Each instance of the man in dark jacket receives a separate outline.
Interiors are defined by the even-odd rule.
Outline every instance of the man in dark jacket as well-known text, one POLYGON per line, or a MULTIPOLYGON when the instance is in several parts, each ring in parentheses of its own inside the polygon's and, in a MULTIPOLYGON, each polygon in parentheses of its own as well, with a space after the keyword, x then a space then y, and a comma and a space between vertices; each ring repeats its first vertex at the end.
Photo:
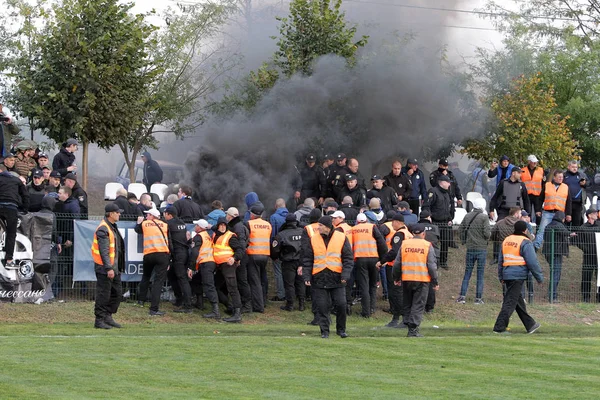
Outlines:
POLYGON ((337 201, 341 203, 344 197, 348 196, 352 198, 353 206, 360 208, 366 206, 366 191, 358 185, 358 180, 356 176, 357 175, 349 174, 345 176, 346 184, 346 188, 341 191, 340 196, 337 201))
POLYGON ((451 182, 447 176, 443 175, 438 178, 438 186, 429 190, 427 198, 423 208, 430 211, 432 220, 440 229, 441 240, 439 266, 444 269, 448 269, 447 261, 448 257, 448 249, 449 245, 452 240, 452 221, 454 217, 455 210, 454 201, 450 198, 449 189, 451 182))
POLYGON ((322 168, 316 164, 316 156, 311 153, 306 156, 305 163, 298 172, 298 179, 296 180, 294 198, 298 203, 302 203, 305 199, 310 198, 319 199, 319 203, 322 203, 326 193, 326 179, 325 174, 322 168))
POLYGON ((31 212, 37 212, 41 210, 42 200, 46 193, 43 174, 41 170, 35 170, 32 176, 32 181, 27 185, 27 189, 29 193, 30 203, 28 211, 31 212))
POLYGON ((397 197, 397 200, 400 201, 407 200, 410 196, 412 192, 412 182, 410 178, 407 174, 402 171, 402 165, 400 161, 397 160, 392 163, 392 171, 388 175, 384 176, 384 181, 385 185, 393 189, 397 197))
POLYGON ((177 210, 173 207, 168 207, 164 213, 165 221, 167 222, 169 247, 171 258, 170 267, 167 276, 173 289, 176 299, 174 313, 192 313, 191 298, 191 289, 189 281, 192 271, 187 269, 189 250, 189 235, 187 231, 186 224, 178 217, 177 210))
POLYGON ((296 218, 295 214, 287 214, 286 221, 279 232, 272 241, 271 246, 271 258, 274 260, 281 260, 282 264, 282 271, 285 289, 286 304, 280 307, 283 311, 293 311, 294 307, 294 300, 298 297, 298 311, 305 311, 305 286, 302 277, 302 270, 300 258, 300 247, 303 228, 299 227, 296 218))
POLYGON ((408 201, 413 214, 418 215, 420 206, 427 200, 427 191, 424 174, 418 167, 418 161, 415 159, 409 159, 406 166, 403 168, 402 172, 409 176, 411 183, 411 191, 408 197, 402 200, 408 201))
POLYGON ((157 162, 153 160, 149 152, 145 151, 142 155, 141 158, 144 163, 143 176, 143 183, 146 185, 148 193, 149 191, 150 193, 151 185, 155 183, 161 183, 163 179, 163 172, 161 168, 157 162))
POLYGON ((59 152, 54 156, 52 164, 52 170, 57 171, 64 177, 69 173, 76 173, 77 167, 75 164, 75 153, 78 148, 78 142, 75 138, 70 138, 64 143, 59 152))
POLYGON ((20 179, 11 172, 4 171, 0 173, 0 216, 4 221, 6 226, 5 251, 5 258, 4 262, 5 268, 12 269, 16 268, 13 257, 15 246, 18 224, 18 209, 20 208, 26 211, 29 207, 29 194, 25 186, 20 179))
POLYGON ((597 289, 592 279, 597 267, 596 233, 600 232, 600 228, 597 224, 598 218, 598 213, 595 208, 591 208, 586 211, 587 220, 579 229, 575 238, 578 246, 583 252, 582 276, 581 283, 581 296, 582 301, 587 303, 592 302, 600 302, 600 294, 597 294, 597 289))
POLYGON ((117 190, 116 195, 117 195, 114 203, 118 205, 120 209, 124 210, 123 214, 121 215, 120 220, 125 221, 136 221, 138 216, 143 216, 142 212, 136 205, 129 202, 127 198, 128 193, 126 189, 122 188, 117 190))
MULTIPOLYGON (((423 225, 425 229, 425 239, 433 245, 434 252, 439 265, 440 251, 440 234, 439 227, 432 223, 430 210, 422 210, 420 216, 418 223, 423 225)), ((425 308, 425 312, 428 313, 433 311, 436 303, 436 292, 430 284, 429 288, 429 292, 425 308)))
POLYGON ((351 224, 354 224, 359 213, 360 213, 360 209, 354 206, 352 198, 349 196, 345 196, 342 200, 342 202, 340 206, 339 211, 343 212, 345 216, 345 221, 350 221, 351 224))
POLYGON ((462 196, 459 184, 452 171, 448 170, 449 162, 445 159, 440 159, 438 163, 438 169, 434 171, 430 174, 429 179, 431 187, 436 187, 438 179, 441 175, 445 175, 449 177, 451 181, 449 191, 452 201, 456 197, 458 207, 462 205, 462 196))
POLYGON ((329 330, 330 298, 336 310, 336 333, 343 338, 348 337, 346 330, 346 296, 345 285, 350 277, 353 267, 353 253, 349 242, 344 233, 334 230, 331 217, 326 216, 319 218, 318 233, 310 238, 311 246, 302 249, 302 267, 303 278, 307 286, 311 286, 313 299, 317 306, 317 318, 320 326, 322 338, 329 338, 329 330))
POLYGON ((585 173, 579 171, 579 165, 577 161, 570 161, 568 167, 564 174, 563 182, 569 187, 569 196, 572 202, 571 221, 569 222, 569 226, 580 226, 583 222, 583 210, 585 205, 585 201, 587 197, 586 193, 586 189, 589 185, 589 182, 585 173))
POLYGON ((518 207, 526 210, 530 210, 530 201, 525 184, 521 182, 522 169, 518 167, 513 167, 509 178, 503 180, 499 183, 493 196, 490 202, 490 217, 493 218, 495 209, 498 214, 497 220, 499 221, 509 215, 509 210, 514 207, 518 207))
POLYGON ((367 192, 367 199, 369 200, 373 198, 380 198, 381 206, 384 212, 391 210, 398 204, 398 197, 395 192, 392 188, 388 186, 384 186, 384 179, 378 175, 374 175, 371 179, 372 189, 367 192))
MULTIPOLYGON (((239 293, 241 297, 242 306, 241 313, 249 313, 253 311, 252 306, 252 294, 249 282, 248 269, 249 258, 246 252, 249 236, 249 229, 241 220, 237 208, 231 207, 226 212, 226 219, 228 223, 228 229, 236 235, 239 245, 243 247, 244 252, 236 269, 237 285, 239 293)), ((265 311, 257 307, 256 311, 261 312, 265 311)))
POLYGON ((187 223, 193 223, 193 221, 198 220, 204 217, 204 215, 200 205, 193 201, 192 196, 193 192, 191 187, 187 185, 181 185, 178 192, 179 199, 173 203, 173 207, 176 209, 180 219, 187 223))
POLYGON ((65 176, 64 182, 65 186, 71 188, 72 192, 72 197, 78 201, 80 209, 80 219, 87 219, 88 215, 88 198, 87 194, 83 188, 79 184, 75 175, 70 173, 65 176))
POLYGON ((569 257, 569 240, 571 235, 575 235, 575 233, 571 234, 564 225, 565 213, 561 211, 557 211, 552 220, 546 227, 544 234, 544 244, 542 250, 544 256, 550 267, 550 278, 548 295, 550 303, 558 303, 558 295, 557 291, 561 276, 563 257, 569 257))
POLYGON ((339 153, 336 157, 336 164, 332 165, 329 177, 330 181, 327 182, 328 186, 328 194, 335 199, 339 198, 342 191, 346 186, 345 181, 346 183, 345 176, 351 173, 347 166, 347 156, 343 153, 339 153))
POLYGON ((105 206, 105 217, 96 230, 92 248, 92 258, 94 259, 96 279, 95 318, 96 316, 94 327, 101 329, 121 328, 120 324, 114 321, 112 315, 117 312, 122 295, 121 274, 125 267, 124 242, 116 224, 119 220, 120 214, 123 210, 118 208, 116 204, 112 203, 105 206))

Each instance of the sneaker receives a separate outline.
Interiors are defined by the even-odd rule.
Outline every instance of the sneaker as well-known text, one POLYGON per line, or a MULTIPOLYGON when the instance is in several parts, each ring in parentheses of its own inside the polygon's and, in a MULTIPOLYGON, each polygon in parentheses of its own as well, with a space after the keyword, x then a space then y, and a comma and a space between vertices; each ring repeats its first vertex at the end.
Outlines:
POLYGON ((510 332, 508 330, 498 331, 494 330, 493 333, 500 335, 510 335, 510 332))
POLYGON ((478 304, 481 305, 485 304, 483 300, 480 298, 476 298, 474 302, 474 304, 478 304))
POLYGON ((527 334, 532 334, 541 327, 541 324, 537 322, 536 322, 532 328, 527 331, 527 334))
POLYGON ((424 336, 419 332, 418 328, 409 328, 407 335, 407 337, 417 337, 419 338, 424 336))
POLYGON ((164 316, 165 314, 165 312, 160 311, 156 311, 150 310, 149 312, 149 316, 164 316))
POLYGON ((12 261, 6 262, 5 269, 9 270, 9 269, 13 270, 18 268, 15 263, 13 259, 12 261))
POLYGON ((466 302, 465 296, 459 296, 456 301, 456 303, 463 304, 467 303, 466 302))

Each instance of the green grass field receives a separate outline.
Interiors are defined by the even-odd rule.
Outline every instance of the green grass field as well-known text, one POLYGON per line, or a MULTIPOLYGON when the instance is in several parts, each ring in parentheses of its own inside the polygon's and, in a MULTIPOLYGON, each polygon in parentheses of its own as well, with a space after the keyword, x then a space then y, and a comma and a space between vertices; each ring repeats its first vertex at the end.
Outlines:
POLYGON ((469 306, 441 305, 434 314, 426 317, 421 330, 426 337, 421 339, 405 338, 406 331, 383 328, 390 316, 379 311, 376 318, 365 320, 352 316, 348 321, 349 339, 342 339, 334 335, 327 340, 321 339, 317 327, 306 326, 310 313, 284 313, 271 306, 266 315, 252 315, 239 325, 204 321, 197 315, 176 315, 172 313, 161 319, 148 319, 145 311, 124 303, 116 319, 124 323, 124 329, 104 331, 92 329, 92 303, 53 303, 40 305, 0 305, 0 340, 1 346, 0 399, 100 399, 265 398, 289 399, 460 398, 597 398, 600 391, 600 313, 595 305, 533 306, 530 313, 544 325, 536 334, 526 335, 519 319, 513 316, 511 336, 500 336, 490 333, 499 305, 469 306))

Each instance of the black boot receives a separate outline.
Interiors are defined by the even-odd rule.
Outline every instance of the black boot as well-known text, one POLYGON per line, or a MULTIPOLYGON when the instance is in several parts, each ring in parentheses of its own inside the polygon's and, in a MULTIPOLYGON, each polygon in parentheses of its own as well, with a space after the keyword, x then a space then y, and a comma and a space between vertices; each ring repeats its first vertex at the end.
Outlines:
POLYGON ((299 305, 298 310, 300 311, 304 311, 305 309, 305 299, 301 298, 299 300, 299 305))
POLYGON ((409 328, 408 331, 407 337, 423 337, 423 335, 419 333, 419 332, 418 328, 409 328))
POLYGON ((94 326, 94 328, 103 329, 112 329, 112 326, 108 325, 103 319, 96 318, 94 326))
POLYGON ((346 307, 346 312, 347 316, 351 316, 352 314, 352 303, 348 303, 346 307))
POLYGON ((194 307, 198 309, 205 310, 203 297, 202 295, 196 295, 196 302, 194 303, 194 307))
POLYGON ((218 319, 221 317, 218 305, 218 303, 212 303, 212 311, 209 313, 203 315, 204 318, 211 318, 218 319))
POLYGON ((174 309, 175 314, 176 313, 193 313, 193 309, 192 309, 191 305, 184 305, 182 306, 174 309))
POLYGON ((399 317, 395 316, 394 316, 392 320, 386 325, 386 327, 391 328, 396 328, 398 327, 400 323, 399 322, 399 317))
POLYGON ((252 313, 252 306, 250 302, 244 303, 241 309, 241 313, 245 314, 248 313, 252 313))
POLYGON ((241 322, 242 318, 241 317, 241 308, 236 308, 234 309, 234 313, 231 317, 227 318, 224 318, 223 321, 226 322, 233 323, 237 323, 241 322))
POLYGON ((119 328, 123 327, 112 318, 112 315, 108 315, 104 320, 104 322, 112 327, 119 328))
POLYGON ((284 311, 289 311, 289 312, 293 311, 293 302, 286 302, 286 305, 281 306, 280 309, 284 311))

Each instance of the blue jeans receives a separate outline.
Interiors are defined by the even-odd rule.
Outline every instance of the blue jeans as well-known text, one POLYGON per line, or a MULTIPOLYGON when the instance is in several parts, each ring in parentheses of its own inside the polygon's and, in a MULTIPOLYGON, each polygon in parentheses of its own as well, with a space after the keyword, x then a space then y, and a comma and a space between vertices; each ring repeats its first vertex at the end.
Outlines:
POLYGON ((552 256, 547 254, 546 260, 549 264, 551 269, 550 272, 549 286, 548 293, 549 302, 557 301, 557 290, 561 275, 563 256, 561 255, 556 255, 552 256), (554 264, 552 267, 552 257, 554 264))
POLYGON ((477 263, 477 273, 476 294, 476 298, 481 299, 484 285, 484 269, 486 262, 487 250, 475 250, 467 249, 466 258, 466 267, 461 289, 460 296, 466 296, 470 279, 475 263, 477 263))
POLYGON ((285 297, 285 291, 281 266, 281 261, 277 260, 278 261, 273 261, 274 279, 275 279, 276 289, 276 294, 279 299, 284 299, 285 297))
POLYGON ((547 225, 551 222, 553 218, 555 213, 547 211, 543 211, 540 224, 537 230, 536 236, 534 242, 534 247, 537 249, 541 248, 544 236, 544 232, 547 225))
POLYGON ((384 296, 388 296, 388 285, 386 272, 386 268, 388 268, 387 264, 382 264, 379 271, 380 276, 380 280, 384 296))

